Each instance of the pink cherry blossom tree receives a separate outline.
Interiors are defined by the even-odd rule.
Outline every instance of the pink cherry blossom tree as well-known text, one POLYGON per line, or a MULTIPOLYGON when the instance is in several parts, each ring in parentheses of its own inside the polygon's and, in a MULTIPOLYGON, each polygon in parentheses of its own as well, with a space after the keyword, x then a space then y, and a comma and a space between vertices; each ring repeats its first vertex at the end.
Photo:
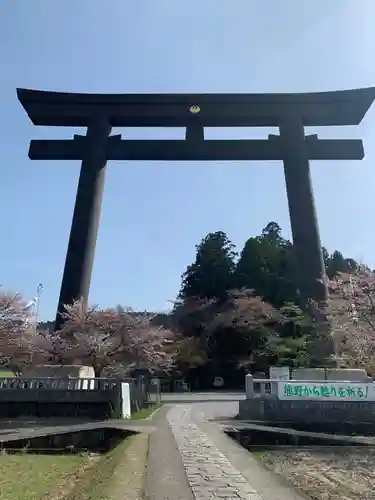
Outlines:
POLYGON ((328 282, 330 296, 327 310, 333 338, 336 348, 336 356, 343 366, 366 368, 369 373, 375 374, 375 272, 362 265, 352 274, 341 273, 328 282))
POLYGON ((73 363, 80 363, 93 366, 96 376, 118 371, 123 375, 128 373, 132 369, 138 367, 146 367, 152 369, 161 368, 166 369, 173 364, 173 356, 166 346, 173 342, 174 334, 165 328, 156 326, 152 323, 153 316, 148 313, 136 313, 130 309, 119 306, 115 308, 101 309, 97 306, 86 308, 83 301, 77 301, 73 305, 65 307, 64 322, 61 330, 51 334, 44 335, 44 348, 60 363, 66 364, 73 363))
POLYGON ((81 300, 65 308, 63 328, 56 332, 36 330, 30 310, 20 295, 3 292, 0 296, 0 365, 7 367, 19 376, 24 368, 31 365, 50 364, 84 364, 93 366, 96 376, 108 374, 125 375, 133 368, 138 367, 154 369, 168 369, 172 366, 175 352, 173 348, 175 336, 171 331, 155 325, 153 321, 154 315, 147 313, 136 313, 129 309, 119 306, 115 308, 101 309, 97 306, 86 308, 81 300))
POLYGON ((0 365, 7 367, 17 375, 19 375, 24 367, 32 363, 43 362, 43 350, 39 350, 37 346, 35 328, 32 322, 32 315, 26 303, 20 294, 14 294, 9 292, 1 291, 0 294, 0 365))

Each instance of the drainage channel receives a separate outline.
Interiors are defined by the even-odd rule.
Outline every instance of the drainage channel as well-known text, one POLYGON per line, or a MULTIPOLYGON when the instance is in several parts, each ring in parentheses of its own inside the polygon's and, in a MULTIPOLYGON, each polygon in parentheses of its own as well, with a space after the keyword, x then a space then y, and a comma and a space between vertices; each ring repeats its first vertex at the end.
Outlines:
POLYGON ((224 429, 226 434, 245 448, 250 451, 257 451, 277 448, 281 446, 285 447, 302 446, 313 447, 311 446, 327 447, 352 446, 356 447, 367 446, 375 446, 375 437, 338 435, 323 433, 300 431, 295 429, 272 427, 248 423, 247 425, 243 424, 237 427, 229 427, 224 429))
POLYGON ((5 435, 0 443, 0 453, 17 453, 26 451, 38 454, 57 454, 90 452, 99 454, 106 453, 117 446, 120 442, 134 434, 134 432, 107 427, 97 428, 98 429, 82 430, 77 432, 53 433, 45 435, 25 435, 22 432, 8 440, 5 435))
POLYGON ((227 435, 237 442, 266 470, 301 493, 303 498, 320 499, 342 499, 353 500, 361 498, 375 500, 375 478, 373 472, 373 465, 375 457, 375 437, 366 436, 353 436, 301 431, 284 427, 272 427, 241 422, 240 428, 225 426, 225 431, 227 435))

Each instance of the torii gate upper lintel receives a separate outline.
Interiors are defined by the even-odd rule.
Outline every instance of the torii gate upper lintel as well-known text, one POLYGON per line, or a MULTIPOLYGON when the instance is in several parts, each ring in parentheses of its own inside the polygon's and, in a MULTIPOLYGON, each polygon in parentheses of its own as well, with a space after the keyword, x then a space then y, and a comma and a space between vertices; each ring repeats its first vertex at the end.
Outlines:
POLYGON ((324 283, 325 272, 310 173, 309 160, 361 160, 364 155, 362 140, 319 139, 317 135, 305 136, 304 126, 331 126, 358 125, 375 99, 375 87, 352 90, 297 94, 79 94, 17 89, 18 98, 34 125, 55 126, 87 126, 87 136, 76 135, 70 140, 31 140, 29 158, 43 160, 81 160, 82 164, 57 313, 55 328, 61 327, 63 306, 82 296, 87 301, 94 258, 107 160, 181 161, 283 160, 293 240, 298 268, 299 288, 303 297, 321 302, 327 299, 327 291, 324 283), (266 140, 204 140, 204 127, 268 127, 279 126, 280 135, 271 135, 266 140), (123 140, 120 135, 110 135, 112 127, 186 127, 185 140, 123 140))

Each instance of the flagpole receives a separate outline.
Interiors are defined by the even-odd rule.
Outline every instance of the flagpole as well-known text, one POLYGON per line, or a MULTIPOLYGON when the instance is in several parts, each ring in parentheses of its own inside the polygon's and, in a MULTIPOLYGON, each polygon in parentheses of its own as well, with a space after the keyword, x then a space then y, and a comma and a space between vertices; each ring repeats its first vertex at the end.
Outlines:
POLYGON ((35 331, 37 331, 38 324, 39 310, 40 298, 43 292, 43 284, 39 283, 36 289, 37 295, 36 311, 35 320, 35 331))

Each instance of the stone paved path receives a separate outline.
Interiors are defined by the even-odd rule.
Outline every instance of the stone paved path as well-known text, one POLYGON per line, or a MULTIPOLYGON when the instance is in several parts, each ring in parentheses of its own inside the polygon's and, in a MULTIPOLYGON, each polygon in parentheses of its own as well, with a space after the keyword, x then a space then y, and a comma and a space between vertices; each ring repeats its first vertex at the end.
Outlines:
POLYGON ((250 453, 224 434, 221 428, 215 421, 225 418, 233 418, 238 412, 238 403, 227 399, 215 402, 211 400, 203 403, 197 401, 166 404, 157 412, 150 424, 156 429, 149 437, 149 451, 145 493, 147 500, 307 500, 291 486, 283 479, 264 469, 250 453))
POLYGON ((212 441, 198 427, 191 418, 191 406, 175 406, 168 411, 167 417, 180 453, 189 484, 196 500, 262 500, 254 489, 241 474, 216 447, 212 441))

